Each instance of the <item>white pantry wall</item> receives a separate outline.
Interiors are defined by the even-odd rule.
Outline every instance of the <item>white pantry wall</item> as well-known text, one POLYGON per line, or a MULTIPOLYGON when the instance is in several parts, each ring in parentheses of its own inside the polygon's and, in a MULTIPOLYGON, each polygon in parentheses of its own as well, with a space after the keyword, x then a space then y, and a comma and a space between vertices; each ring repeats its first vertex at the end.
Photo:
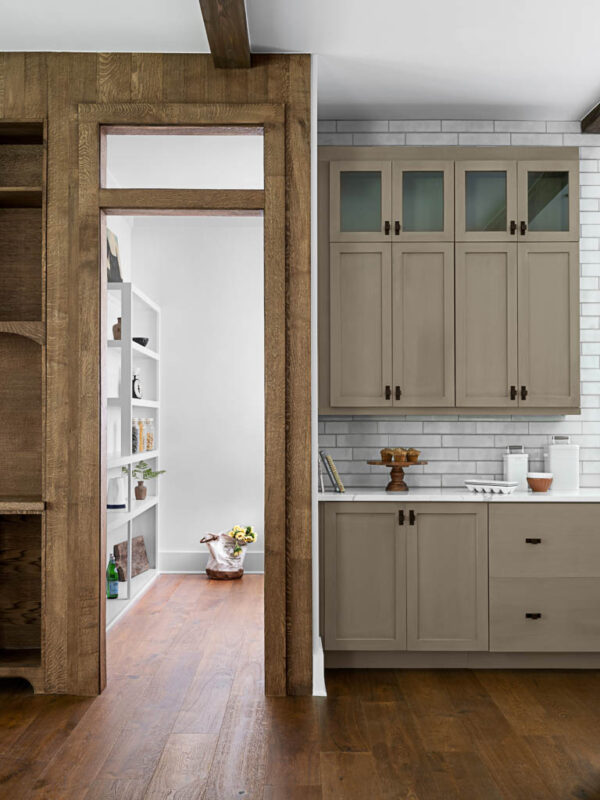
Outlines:
POLYGON ((259 540, 247 548, 246 571, 263 571, 264 431, 263 217, 167 216, 134 217, 132 232, 133 282, 161 306, 161 413, 159 437, 160 466, 168 471, 160 479, 159 527, 159 568, 163 571, 201 572, 206 566, 207 548, 198 542, 205 533, 223 531, 235 524, 254 524, 259 540))

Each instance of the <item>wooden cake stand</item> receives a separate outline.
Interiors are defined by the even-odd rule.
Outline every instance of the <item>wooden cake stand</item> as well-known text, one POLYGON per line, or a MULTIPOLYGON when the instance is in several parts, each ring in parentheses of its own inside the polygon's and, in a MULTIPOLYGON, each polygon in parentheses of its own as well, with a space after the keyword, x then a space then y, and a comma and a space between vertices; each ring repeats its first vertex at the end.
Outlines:
POLYGON ((428 461, 406 461, 402 462, 375 460, 370 460, 366 463, 373 465, 385 466, 391 469, 391 478, 386 488, 387 492, 405 492, 410 490, 404 480, 404 469, 408 467, 420 465, 426 465, 428 461))

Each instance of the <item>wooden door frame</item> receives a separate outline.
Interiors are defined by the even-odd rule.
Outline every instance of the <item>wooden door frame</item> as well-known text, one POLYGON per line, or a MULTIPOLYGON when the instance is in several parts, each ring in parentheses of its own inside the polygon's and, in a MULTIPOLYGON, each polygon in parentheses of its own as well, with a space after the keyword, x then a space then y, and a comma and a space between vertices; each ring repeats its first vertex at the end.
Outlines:
MULTIPOLYGON (((100 222, 103 210, 264 210, 265 404, 265 598, 265 692, 270 695, 303 692, 290 684, 287 644, 293 606, 288 607, 288 580, 292 561, 286 553, 286 534, 294 508, 307 489, 287 481, 287 466, 291 454, 298 454, 298 444, 292 437, 305 426, 289 425, 289 402, 294 390, 287 333, 292 313, 288 299, 286 217, 285 106, 278 104, 239 104, 122 103, 116 104, 79 104, 79 297, 87 336, 79 341, 80 370, 85 379, 81 400, 80 463, 87 482, 88 504, 80 512, 80 525, 98 534, 98 562, 92 566, 97 596, 98 654, 98 679, 100 692, 106 684, 104 577, 106 558, 105 474, 106 398, 103 358, 105 331, 105 275, 100 266, 105 239, 100 222), (256 126, 264 129, 264 190, 101 189, 100 170, 103 125, 131 126, 256 126)), ((310 449, 304 454, 310 468, 310 449)), ((304 323, 310 328, 310 312, 304 323)), ((310 597, 304 600, 310 610, 310 597)))

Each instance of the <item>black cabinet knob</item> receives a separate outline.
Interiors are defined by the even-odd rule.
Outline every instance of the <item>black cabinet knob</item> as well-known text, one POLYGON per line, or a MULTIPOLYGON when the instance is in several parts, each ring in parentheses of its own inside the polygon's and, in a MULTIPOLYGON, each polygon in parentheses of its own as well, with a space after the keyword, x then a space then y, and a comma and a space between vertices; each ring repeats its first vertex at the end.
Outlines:
POLYGON ((538 612, 526 612, 524 616, 528 619, 537 620, 541 618, 542 614, 538 612))

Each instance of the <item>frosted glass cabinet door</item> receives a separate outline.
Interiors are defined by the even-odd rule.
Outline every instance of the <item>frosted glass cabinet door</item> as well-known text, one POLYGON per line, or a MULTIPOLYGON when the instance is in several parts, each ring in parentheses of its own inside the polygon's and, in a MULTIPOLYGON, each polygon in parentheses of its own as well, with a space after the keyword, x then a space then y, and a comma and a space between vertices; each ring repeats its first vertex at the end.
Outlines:
POLYGON ((397 161, 393 163, 392 178, 392 237, 394 241, 408 241, 419 242, 434 241, 454 241, 454 164, 450 161, 397 161))
POLYGON ((579 236, 578 193, 578 163, 573 161, 533 161, 518 163, 518 199, 519 239, 525 242, 562 241, 577 241, 579 236))
POLYGON ((455 171, 456 203, 456 240, 463 242, 476 241, 484 242, 517 241, 517 198, 516 161, 491 161, 471 162, 456 162, 455 171))
POLYGON ((391 161, 354 161, 352 162, 330 162, 330 242, 382 242, 391 240, 391 161))

